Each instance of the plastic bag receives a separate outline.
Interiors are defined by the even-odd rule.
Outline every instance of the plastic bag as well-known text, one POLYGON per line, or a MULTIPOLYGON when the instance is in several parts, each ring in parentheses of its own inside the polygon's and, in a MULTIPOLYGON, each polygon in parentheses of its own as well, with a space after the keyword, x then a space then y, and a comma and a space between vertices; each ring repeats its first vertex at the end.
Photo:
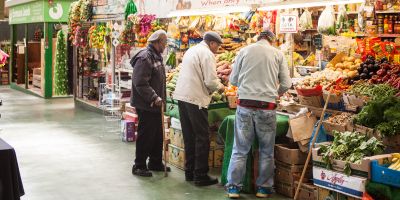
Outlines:
POLYGON ((348 19, 346 11, 345 5, 339 5, 339 10, 336 21, 336 30, 339 30, 339 32, 342 32, 342 30, 347 28, 346 25, 346 21, 347 23, 348 19))
POLYGON ((313 28, 311 12, 308 11, 308 9, 305 9, 305 10, 301 16, 300 15, 299 22, 299 27, 301 31, 303 31, 307 29, 311 29, 313 28))
POLYGON ((327 6, 321 14, 319 19, 318 22, 318 32, 322 34, 334 35, 336 34, 335 27, 335 18, 332 6, 327 6))

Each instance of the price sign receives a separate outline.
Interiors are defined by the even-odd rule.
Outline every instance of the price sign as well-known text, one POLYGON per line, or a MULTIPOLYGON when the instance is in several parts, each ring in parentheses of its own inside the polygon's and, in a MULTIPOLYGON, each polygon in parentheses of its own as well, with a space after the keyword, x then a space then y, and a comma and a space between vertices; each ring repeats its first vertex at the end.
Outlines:
POLYGON ((280 33, 297 33, 298 31, 298 22, 299 24, 298 16, 294 15, 281 15, 280 18, 280 25, 279 27, 280 33))

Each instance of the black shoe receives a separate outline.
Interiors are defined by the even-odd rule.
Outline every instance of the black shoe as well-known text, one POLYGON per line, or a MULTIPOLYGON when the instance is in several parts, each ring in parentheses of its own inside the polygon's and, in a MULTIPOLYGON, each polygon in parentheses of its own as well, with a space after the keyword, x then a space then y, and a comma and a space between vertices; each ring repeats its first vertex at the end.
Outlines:
POLYGON ((132 168, 132 174, 139 176, 146 177, 152 177, 152 174, 148 169, 138 168, 134 165, 132 168))
MULTIPOLYGON (((164 164, 159 165, 157 166, 153 166, 149 164, 148 167, 149 170, 158 172, 162 172, 166 169, 163 168, 165 167, 164 164)), ((167 172, 171 172, 171 168, 170 167, 166 167, 167 172)))
POLYGON ((194 179, 194 184, 197 186, 208 186, 213 185, 218 183, 218 179, 217 178, 213 178, 207 175, 204 175, 206 176, 196 177, 194 179))
POLYGON ((189 182, 194 181, 194 174, 190 172, 185 172, 185 181, 189 182))

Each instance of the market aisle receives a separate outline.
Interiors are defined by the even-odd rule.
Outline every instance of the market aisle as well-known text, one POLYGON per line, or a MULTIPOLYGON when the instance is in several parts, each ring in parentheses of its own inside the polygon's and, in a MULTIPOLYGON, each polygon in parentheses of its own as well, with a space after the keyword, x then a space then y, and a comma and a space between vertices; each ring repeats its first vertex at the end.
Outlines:
MULTIPOLYGON (((131 175, 131 167, 135 145, 121 142, 118 135, 111 133, 105 133, 105 120, 102 115, 82 110, 74 110, 73 99, 60 99, 46 100, 21 93, 17 91, 2 87, 0 91, 0 99, 3 99, 3 104, 0 108, 1 117, 0 122, 0 136, 15 148, 17 154, 26 195, 21 199, 26 200, 116 200, 139 199, 226 199, 221 185, 204 188, 199 188, 185 182, 183 172, 175 168, 168 178, 164 178, 162 173, 155 174, 153 178, 139 178, 131 175)), ((251 195, 247 195, 246 199, 256 199, 251 195)))

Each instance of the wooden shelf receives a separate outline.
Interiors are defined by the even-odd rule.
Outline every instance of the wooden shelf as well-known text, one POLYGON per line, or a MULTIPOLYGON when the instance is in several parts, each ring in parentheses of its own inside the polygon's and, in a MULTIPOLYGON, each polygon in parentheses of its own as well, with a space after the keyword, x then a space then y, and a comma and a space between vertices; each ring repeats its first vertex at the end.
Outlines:
POLYGON ((357 37, 373 37, 388 38, 395 38, 400 37, 400 34, 361 34, 354 36, 357 37))
POLYGON ((386 11, 375 11, 376 14, 395 14, 400 13, 400 11, 396 10, 388 10, 386 11))
MULTIPOLYGON (((349 15, 356 15, 359 13, 356 11, 347 11, 346 14, 349 15)), ((335 15, 339 14, 339 12, 335 12, 335 15)))

